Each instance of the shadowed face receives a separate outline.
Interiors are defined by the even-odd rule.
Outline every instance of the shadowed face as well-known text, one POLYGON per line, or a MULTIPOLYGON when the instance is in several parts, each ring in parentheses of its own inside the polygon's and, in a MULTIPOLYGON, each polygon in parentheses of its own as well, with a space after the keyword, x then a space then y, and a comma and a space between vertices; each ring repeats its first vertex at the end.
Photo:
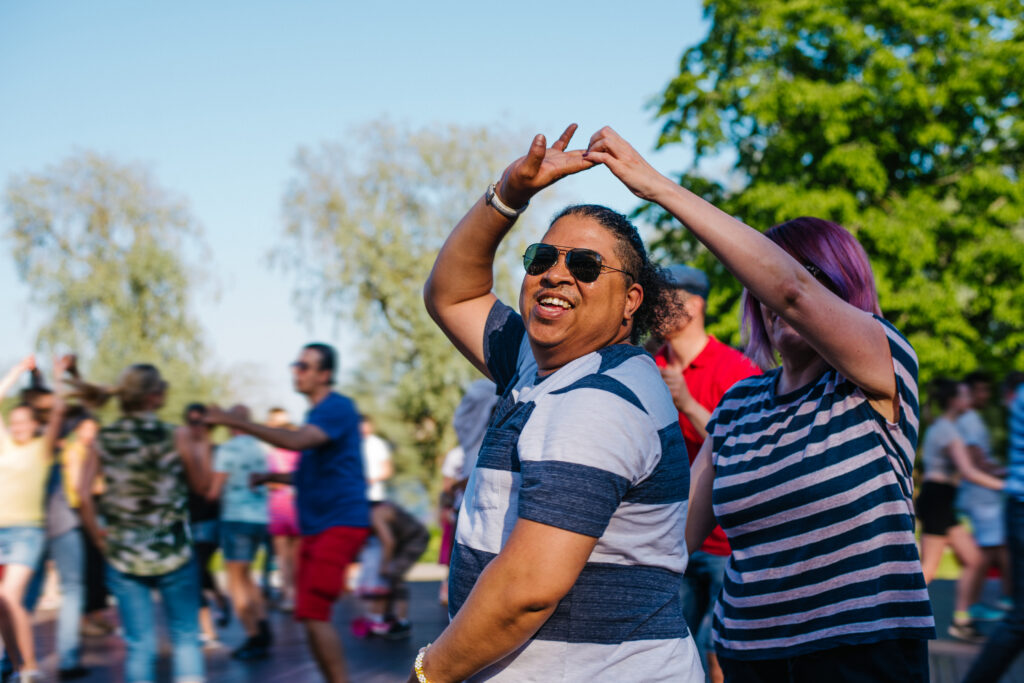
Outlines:
MULTIPOLYGON (((642 301, 643 289, 626 274, 604 269, 595 281, 587 283, 577 280, 566 266, 564 252, 552 267, 537 275, 525 274, 521 288, 519 306, 534 355, 542 374, 547 374, 582 356, 607 346, 627 340, 632 329, 632 317, 642 301)), ((616 249, 618 241, 614 234, 591 217, 568 215, 556 221, 541 240, 545 243, 567 249, 578 248, 590 249, 601 255, 602 263, 616 269, 624 268, 616 249)))
POLYGON ((306 349, 302 350, 297 360, 292 363, 293 385, 296 391, 305 395, 314 394, 321 386, 330 386, 331 371, 321 369, 322 358, 320 353, 314 349, 306 349))

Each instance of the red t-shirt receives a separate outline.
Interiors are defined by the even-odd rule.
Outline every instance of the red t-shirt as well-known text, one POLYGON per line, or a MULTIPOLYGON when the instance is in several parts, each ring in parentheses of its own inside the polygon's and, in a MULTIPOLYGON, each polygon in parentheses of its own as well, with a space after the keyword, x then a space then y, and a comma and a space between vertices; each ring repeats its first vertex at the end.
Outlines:
MULTIPOLYGON (((741 379, 762 373, 758 367, 740 352, 709 335, 708 343, 698 355, 683 371, 683 376, 690 392, 697 402, 708 410, 713 412, 718 403, 729 388, 741 379)), ((683 413, 679 413, 679 420, 691 465, 699 451, 704 440, 683 413)), ((717 525, 699 550, 718 556, 730 555, 731 550, 725 534, 717 525)), ((660 348, 655 355, 656 364, 662 369, 668 365, 667 345, 660 348)))

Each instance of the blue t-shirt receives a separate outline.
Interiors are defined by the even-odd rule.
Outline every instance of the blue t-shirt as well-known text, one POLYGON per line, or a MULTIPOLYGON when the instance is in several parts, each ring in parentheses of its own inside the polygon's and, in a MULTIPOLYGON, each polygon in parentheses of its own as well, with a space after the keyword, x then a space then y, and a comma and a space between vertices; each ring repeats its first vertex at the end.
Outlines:
POLYGON ((327 435, 328 441, 320 446, 302 451, 294 479, 300 531, 304 535, 313 535, 335 526, 369 527, 369 506, 366 496, 366 485, 363 469, 358 414, 352 401, 348 398, 332 392, 308 412, 306 422, 317 427, 327 435))

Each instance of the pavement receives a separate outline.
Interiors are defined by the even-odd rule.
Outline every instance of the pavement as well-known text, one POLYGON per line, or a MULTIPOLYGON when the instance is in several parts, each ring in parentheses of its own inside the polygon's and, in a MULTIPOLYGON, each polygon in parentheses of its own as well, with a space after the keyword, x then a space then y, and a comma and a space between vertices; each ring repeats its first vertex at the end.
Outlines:
MULTIPOLYGON (((446 608, 437 603, 438 588, 447 568, 424 564, 415 567, 411 576, 410 616, 413 626, 411 637, 402 640, 358 639, 350 632, 349 623, 360 611, 355 598, 347 596, 336 605, 332 620, 341 635, 349 665, 351 679, 356 683, 399 683, 407 680, 415 656, 419 648, 436 638, 448 623, 446 608)), ((236 618, 220 635, 223 647, 206 650, 208 680, 212 683, 313 683, 321 680, 307 648, 302 628, 287 613, 273 612, 270 618, 275 637, 272 658, 256 662, 237 662, 229 657, 230 650, 245 639, 236 618)), ((935 580, 929 589, 936 618, 939 639, 929 643, 932 681, 936 683, 958 683, 980 650, 981 646, 954 641, 946 633, 952 614, 954 581, 935 580)), ((123 683, 124 648, 120 637, 83 638, 83 664, 90 669, 90 676, 80 679, 85 683, 123 683)), ((50 599, 37 614, 36 636, 42 671, 51 675, 44 680, 53 681, 56 662, 54 651, 54 602, 50 599)), ((161 619, 157 625, 162 643, 158 682, 170 682, 169 647, 161 619)), ((1022 653, 1002 683, 1024 683, 1024 658, 1022 653)), ((998 589, 994 581, 986 586, 985 598, 993 599, 998 589)), ((995 622, 981 625, 983 633, 990 633, 995 627, 995 622)))

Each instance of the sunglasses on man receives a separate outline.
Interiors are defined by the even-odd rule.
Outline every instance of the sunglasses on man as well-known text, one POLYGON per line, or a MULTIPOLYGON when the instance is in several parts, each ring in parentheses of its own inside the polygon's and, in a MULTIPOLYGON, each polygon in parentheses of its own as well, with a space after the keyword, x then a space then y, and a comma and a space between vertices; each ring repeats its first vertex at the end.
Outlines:
POLYGON ((597 252, 589 249, 560 247, 544 243, 535 243, 528 246, 523 256, 524 267, 529 275, 539 275, 547 271, 557 263, 560 254, 565 254, 565 265, 573 277, 580 282, 589 283, 595 282, 603 270, 608 270, 622 273, 635 280, 634 276, 627 271, 619 269, 603 264, 601 255, 597 252))

